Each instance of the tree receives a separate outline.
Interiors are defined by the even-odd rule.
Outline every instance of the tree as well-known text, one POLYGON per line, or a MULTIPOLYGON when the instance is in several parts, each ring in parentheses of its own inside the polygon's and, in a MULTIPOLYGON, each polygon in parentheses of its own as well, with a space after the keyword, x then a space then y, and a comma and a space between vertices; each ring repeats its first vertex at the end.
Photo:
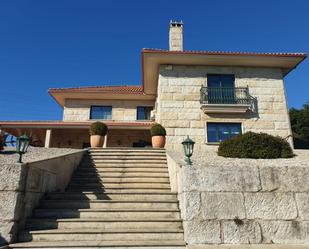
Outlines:
POLYGON ((291 108, 289 112, 290 116, 291 125, 293 134, 294 146, 297 149, 309 149, 309 102, 306 102, 301 109, 299 109, 291 108))

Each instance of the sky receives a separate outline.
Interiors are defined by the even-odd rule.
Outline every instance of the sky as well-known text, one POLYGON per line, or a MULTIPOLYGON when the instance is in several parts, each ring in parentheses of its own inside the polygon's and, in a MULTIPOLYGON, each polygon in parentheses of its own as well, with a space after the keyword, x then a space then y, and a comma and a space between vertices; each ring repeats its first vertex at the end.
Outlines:
MULTIPOLYGON (((141 85, 141 48, 168 48, 168 28, 170 20, 182 20, 184 24, 184 50, 191 50, 270 52, 309 52, 309 0, 215 0, 192 0, 188 1, 144 0, 39 0, 0 0, 0 120, 62 120, 62 109, 47 93, 48 88, 106 85, 141 85)), ((309 57, 285 78, 289 107, 299 108, 309 100, 309 57)))

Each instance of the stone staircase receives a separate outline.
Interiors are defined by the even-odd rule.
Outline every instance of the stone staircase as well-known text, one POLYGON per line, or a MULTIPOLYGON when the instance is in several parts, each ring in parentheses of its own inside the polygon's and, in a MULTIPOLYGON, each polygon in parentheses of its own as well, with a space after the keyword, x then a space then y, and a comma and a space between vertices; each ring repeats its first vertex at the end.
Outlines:
POLYGON ((123 249, 128 248, 133 249, 137 248, 158 249, 185 249, 182 224, 176 193, 171 193, 165 151, 152 149, 114 148, 106 149, 91 149, 74 174, 66 191, 50 193, 42 200, 39 207, 33 211, 33 216, 27 220, 25 231, 19 232, 19 243, 10 245, 10 248, 67 248, 86 248, 123 249))

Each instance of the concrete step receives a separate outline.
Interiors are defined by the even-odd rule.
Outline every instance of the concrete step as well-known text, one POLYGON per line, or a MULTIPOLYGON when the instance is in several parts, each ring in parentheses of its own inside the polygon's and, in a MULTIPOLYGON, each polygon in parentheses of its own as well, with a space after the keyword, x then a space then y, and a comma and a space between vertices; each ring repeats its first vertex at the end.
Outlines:
POLYGON ((171 193, 165 150, 148 149, 109 148, 107 149, 91 149, 90 156, 84 158, 82 163, 74 173, 73 177, 66 191, 47 194, 40 204, 39 208, 34 210, 33 217, 27 220, 26 225, 27 231, 20 231, 19 236, 20 241, 33 241, 29 243, 14 244, 11 248, 37 248, 62 249, 78 248, 133 249, 184 249, 185 246, 182 227, 182 222, 176 193, 171 193))
POLYGON ((84 241, 107 241, 125 241, 129 240, 134 241, 161 240, 183 240, 183 229, 143 229, 111 229, 107 230, 103 229, 70 229, 64 230, 58 229, 46 230, 30 231, 20 232, 19 237, 20 241, 84 241))
POLYGON ((140 152, 136 151, 132 152, 127 152, 123 151, 119 152, 115 151, 108 152, 94 151, 96 152, 92 152, 88 155, 91 157, 92 156, 125 156, 129 157, 134 156, 142 156, 147 157, 160 156, 158 157, 166 156, 166 154, 161 152, 140 152))
POLYGON ((76 172, 77 173, 83 174, 84 172, 88 172, 92 173, 97 172, 97 173, 106 172, 119 172, 126 173, 133 172, 137 172, 141 173, 141 172, 145 173, 148 172, 159 173, 157 172, 164 173, 168 173, 168 171, 167 167, 143 167, 125 167, 123 166, 119 167, 115 167, 107 165, 103 166, 105 167, 79 167, 76 172))
POLYGON ((138 241, 134 240, 120 241, 89 241, 49 241, 31 242, 27 242, 12 244, 11 243, 10 248, 25 248, 30 249, 35 248, 64 249, 82 248, 83 249, 97 249, 101 248, 108 249, 144 249, 142 248, 149 249, 185 249, 185 242, 181 240, 152 240, 144 241, 146 240, 138 241))
POLYGON ((168 172, 80 172, 78 171, 74 173, 73 177, 86 177, 84 178, 91 177, 103 177, 101 178, 108 177, 141 177, 145 178, 158 177, 165 177, 169 178, 169 176, 168 172))
POLYGON ((122 164, 126 164, 124 163, 130 164, 128 163, 135 164, 152 164, 150 165, 157 164, 164 164, 166 163, 166 159, 155 159, 151 160, 147 159, 110 159, 103 159, 99 158, 101 159, 94 159, 90 161, 82 162, 83 163, 87 163, 92 162, 96 164, 99 163, 103 163, 122 164))
POLYGON ((159 202, 145 201, 123 201, 117 200, 119 201, 107 200, 50 200, 43 200, 40 204, 40 208, 46 208, 51 209, 55 208, 64 209, 83 209, 87 208, 92 209, 132 209, 136 210, 143 209, 155 209, 153 208, 162 209, 178 209, 178 202, 172 201, 163 201, 159 202))
MULTIPOLYGON (((125 191, 129 190, 136 191, 136 193, 144 192, 145 188, 133 188, 135 187, 129 188, 124 188, 120 187, 116 188, 107 188, 101 189, 101 190, 95 187, 83 187, 81 188, 76 187, 72 188, 68 188, 67 191, 68 192, 101 192, 113 190, 117 190, 117 192, 121 193, 121 191, 125 191)), ((170 188, 152 188, 147 190, 152 191, 157 191, 157 193, 165 193, 170 192, 170 188)))
POLYGON ((165 149, 161 149, 147 148, 121 148, 117 147, 119 148, 93 148, 89 149, 89 153, 96 152, 150 152, 165 153, 165 149))
POLYGON ((128 194, 120 193, 112 193, 108 192, 98 193, 79 193, 66 192, 62 193, 52 193, 48 194, 45 198, 47 200, 114 200, 139 201, 163 201, 168 200, 173 201, 177 201, 177 195, 175 194, 170 193, 166 194, 162 193, 161 194, 155 193, 156 194, 144 193, 139 193, 141 194, 133 193, 126 193, 128 194))
POLYGON ((129 220, 121 219, 104 219, 94 218, 90 219, 82 218, 53 219, 37 219, 33 218, 27 220, 26 227, 27 230, 34 230, 55 229, 59 229, 63 230, 70 229, 124 229, 153 229, 182 229, 182 224, 181 220, 177 219, 155 219, 150 217, 146 219, 133 219, 129 220))
POLYGON ((68 189, 75 188, 98 188, 98 190, 103 189, 107 187, 112 188, 149 188, 153 189, 160 188, 170 188, 170 187, 169 183, 149 183, 129 182, 120 182, 122 183, 117 182, 99 183, 82 183, 84 182, 76 183, 73 182, 69 184, 68 189))
POLYGON ((169 178, 167 177, 162 178, 158 177, 146 177, 148 178, 142 177, 97 177, 93 176, 95 177, 74 177, 71 179, 71 183, 104 183, 122 183, 120 182, 133 183, 169 183, 169 178))
POLYGON ((146 210, 141 209, 137 210, 127 209, 94 209, 96 210, 88 209, 77 209, 73 210, 67 209, 34 209, 34 218, 87 218, 110 219, 146 219, 150 217, 152 218, 165 219, 180 219, 180 213, 179 209, 144 209, 146 210))
POLYGON ((105 159, 116 160, 166 160, 166 156, 165 154, 159 155, 145 155, 139 154, 141 155, 131 154, 113 154, 115 155, 109 154, 91 154, 89 158, 91 160, 102 159, 107 160, 105 159))
POLYGON ((101 194, 106 192, 109 193, 114 193, 118 194, 123 193, 121 194, 134 193, 147 193, 151 194, 168 193, 168 194, 172 192, 171 191, 170 188, 155 189, 143 188, 133 188, 129 189, 121 188, 104 188, 104 190, 92 189, 88 190, 78 189, 69 189, 65 192, 68 193, 79 193, 86 194, 91 193, 96 195, 101 194))
MULTIPOLYGON (((155 191, 158 193, 170 193, 172 189, 168 188, 158 188, 154 189, 153 187, 152 189, 146 188, 120 188, 122 187, 114 188, 106 188, 106 186, 103 190, 103 191, 107 191, 109 192, 113 190, 114 191, 118 193, 122 193, 123 190, 124 192, 129 190, 138 193, 144 193, 148 191, 151 192, 155 191)), ((70 192, 75 192, 79 193, 86 192, 101 192, 97 188, 86 187, 80 188, 75 187, 77 188, 69 188, 65 191, 70 192)))
POLYGON ((147 169, 154 169, 159 168, 168 170, 167 169, 167 165, 165 164, 160 165, 160 164, 149 165, 147 164, 110 164, 108 163, 104 164, 99 163, 101 164, 89 165, 80 165, 77 170, 90 169, 109 168, 121 168, 125 169, 130 168, 138 168, 142 170, 147 169))

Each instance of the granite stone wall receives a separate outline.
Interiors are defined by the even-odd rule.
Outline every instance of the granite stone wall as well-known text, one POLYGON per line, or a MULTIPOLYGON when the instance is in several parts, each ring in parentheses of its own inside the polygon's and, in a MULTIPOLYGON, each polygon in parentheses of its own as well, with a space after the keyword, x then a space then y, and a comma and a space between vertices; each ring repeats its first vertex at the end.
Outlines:
POLYGON ((189 245, 202 244, 309 244, 309 238, 309 151, 305 159, 300 158, 269 160, 237 159, 226 159, 216 156, 214 152, 210 152, 202 158, 195 160, 193 166, 188 166, 178 160, 183 156, 171 151, 168 156, 168 161, 172 190, 178 194, 186 241, 189 245))
POLYGON ((112 120, 117 121, 136 121, 137 117, 137 106, 150 106, 154 107, 154 101, 136 100, 73 100, 71 99, 66 101, 64 109, 63 118, 64 121, 88 121, 90 118, 90 109, 91 105, 101 105, 112 106, 112 120))
POLYGON ((53 191, 62 191, 65 189, 71 178, 72 173, 82 159, 85 151, 81 151, 34 162, 22 164, 8 164, 0 165, 0 238, 0 246, 6 244, 10 243, 15 241, 19 229, 23 227, 26 218, 31 215, 32 211, 38 204, 41 198, 45 193, 53 191))
POLYGON ((156 111, 156 121, 160 123, 167 128, 167 149, 180 149, 181 143, 186 135, 190 135, 196 143, 196 147, 200 149, 204 148, 207 143, 205 128, 207 121, 214 122, 238 122, 242 123, 243 132, 250 131, 259 132, 263 132, 284 137, 291 135, 291 132, 282 73, 280 69, 268 68, 223 67, 197 66, 185 66, 177 65, 169 66, 161 65, 159 70, 157 106, 156 111), (216 74, 235 74, 235 87, 249 87, 249 92, 252 97, 256 99, 255 104, 253 109, 245 114, 204 114, 200 108, 200 90, 202 85, 207 87, 207 73, 216 74))

